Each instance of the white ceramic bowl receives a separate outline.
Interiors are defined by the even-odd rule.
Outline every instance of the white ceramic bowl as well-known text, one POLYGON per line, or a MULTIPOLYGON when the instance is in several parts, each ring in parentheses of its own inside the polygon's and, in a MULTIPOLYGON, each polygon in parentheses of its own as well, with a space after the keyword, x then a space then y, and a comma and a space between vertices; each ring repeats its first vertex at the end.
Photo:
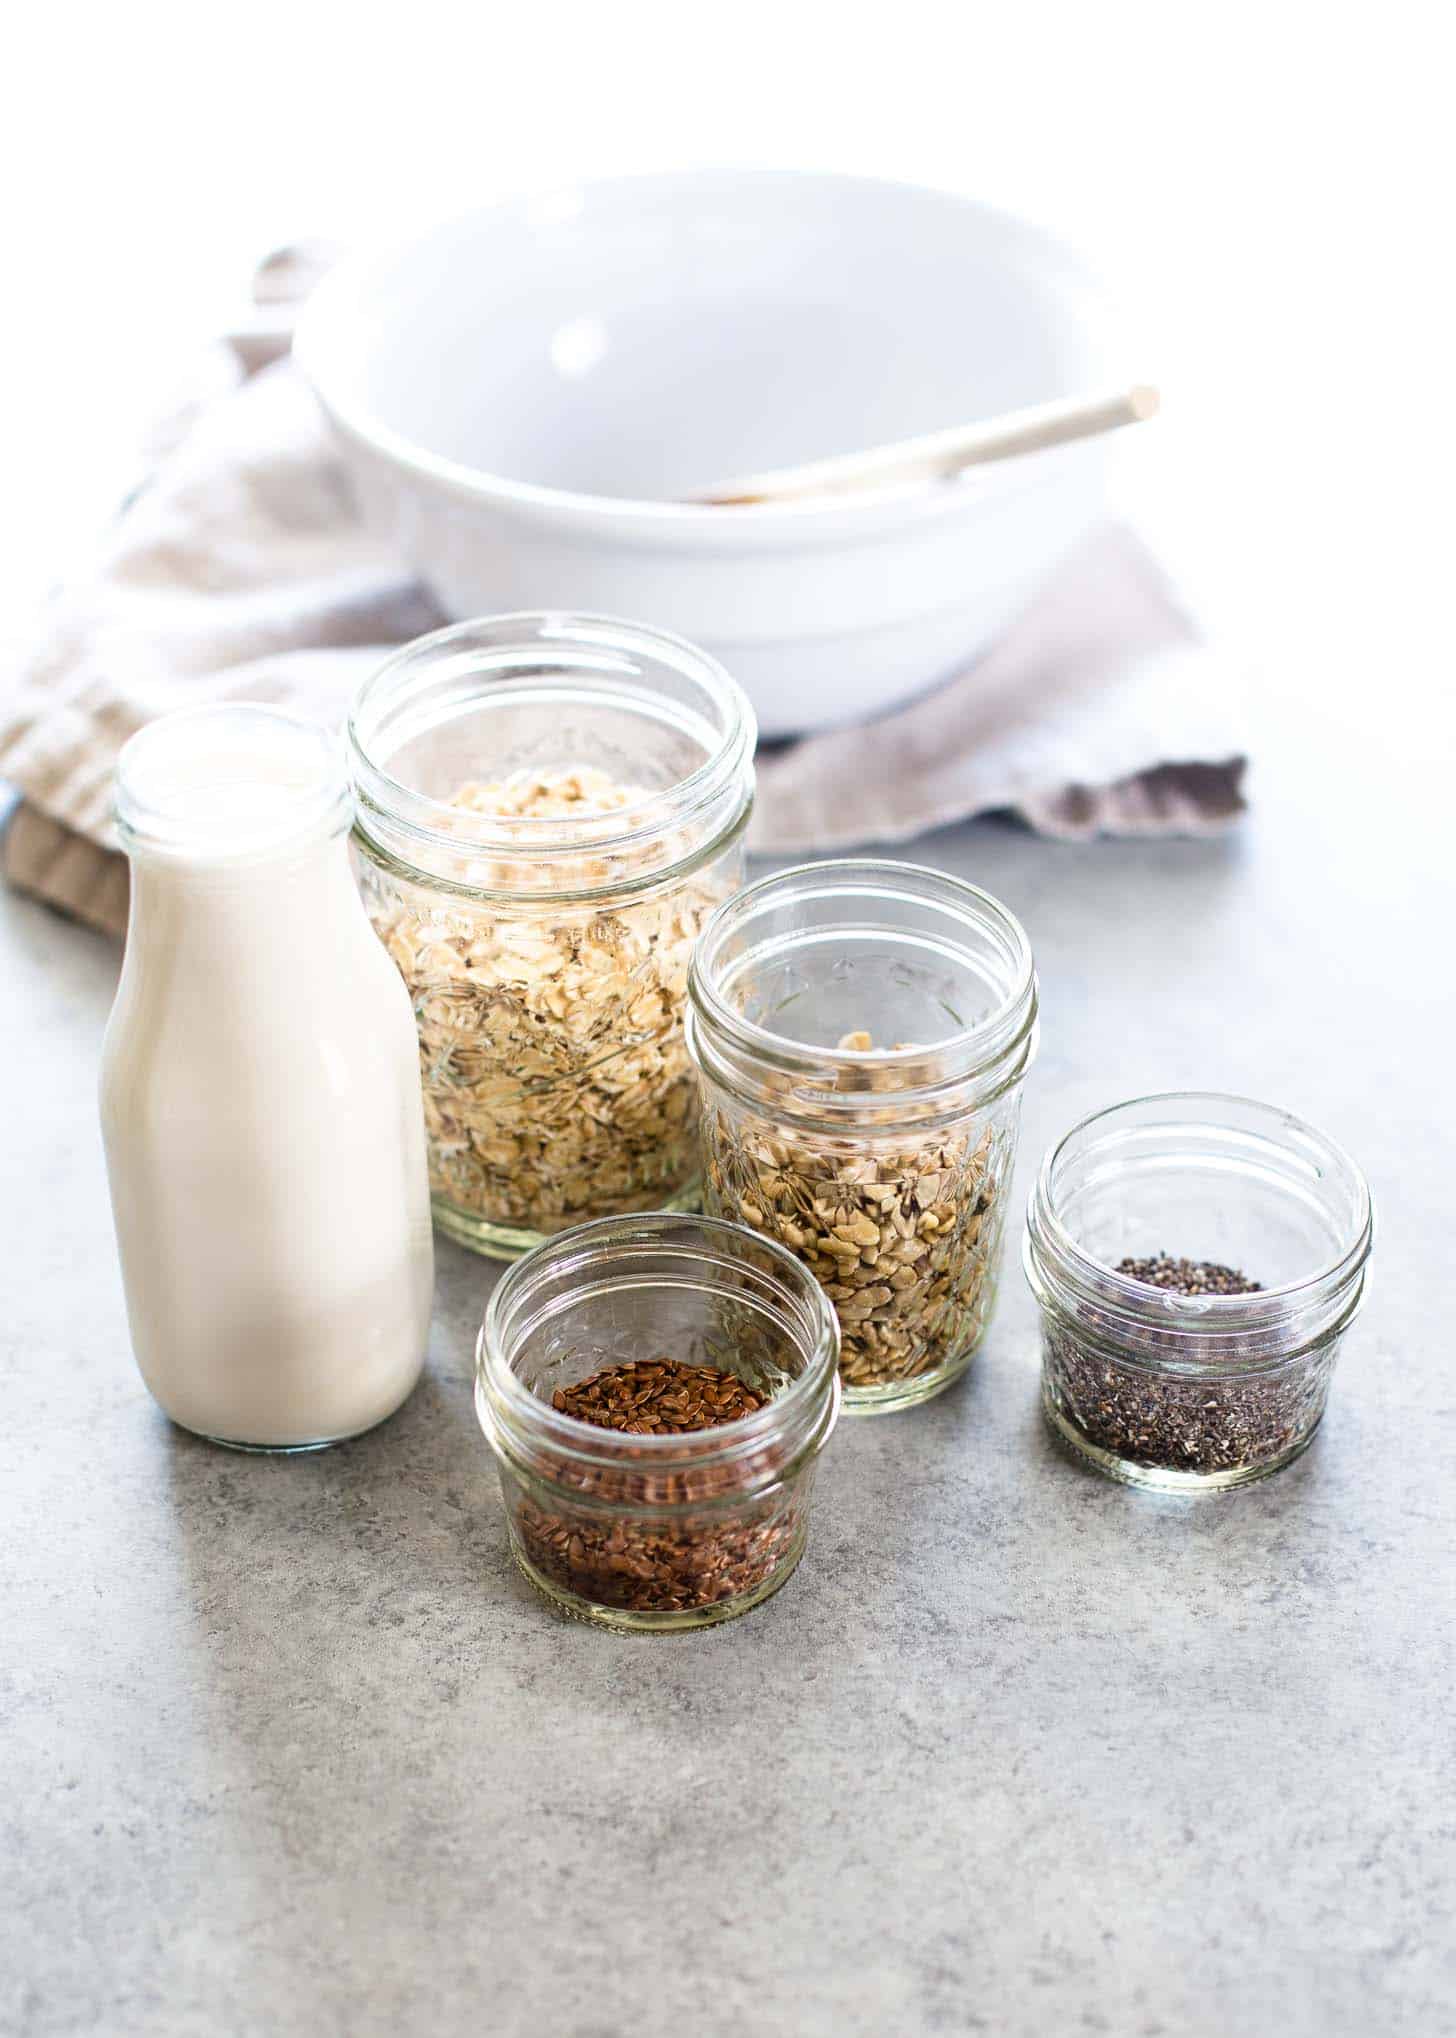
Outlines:
POLYGON ((401 246, 341 263, 306 306, 294 350, 339 434, 366 516, 412 561, 452 617, 524 608, 569 608, 639 620, 683 634, 717 654, 749 692, 766 735, 801 731, 868 716, 950 674, 991 642, 1098 514, 1108 453, 1100 440, 988 469, 931 490, 898 488, 824 504, 716 509, 672 500, 730 475, 836 454, 1098 386, 1124 375, 1093 290, 1066 251, 1029 226, 964 199, 915 187, 818 174, 710 172, 619 180, 501 204, 434 226, 401 246))

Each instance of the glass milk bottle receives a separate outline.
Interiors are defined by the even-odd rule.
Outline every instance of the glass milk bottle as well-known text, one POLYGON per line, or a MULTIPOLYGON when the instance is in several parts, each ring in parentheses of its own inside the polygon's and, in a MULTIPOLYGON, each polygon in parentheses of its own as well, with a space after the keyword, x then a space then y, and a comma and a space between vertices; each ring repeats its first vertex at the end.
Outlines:
POLYGON ((433 1262, 417 1043, 408 993, 369 925, 349 868, 349 801, 336 743, 322 731, 268 707, 233 703, 168 716, 126 745, 117 770, 117 821, 132 867, 131 915, 123 971, 103 1050, 100 1111, 133 1347, 147 1387, 174 1422, 224 1444, 259 1450, 315 1449, 373 1427, 402 1404, 419 1377, 431 1311, 433 1262))

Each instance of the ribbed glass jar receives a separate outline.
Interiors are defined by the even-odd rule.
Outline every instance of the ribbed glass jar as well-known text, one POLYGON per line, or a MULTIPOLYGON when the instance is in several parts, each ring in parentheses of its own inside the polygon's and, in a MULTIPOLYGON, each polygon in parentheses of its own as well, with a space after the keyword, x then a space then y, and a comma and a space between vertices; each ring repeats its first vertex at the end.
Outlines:
POLYGON ((814 1466, 839 1412, 837 1327, 819 1288, 788 1253, 739 1227, 704 1218, 667 1213, 596 1221, 544 1244, 510 1269, 490 1298, 478 1345, 476 1409, 497 1461, 513 1552, 525 1575, 566 1612, 623 1630, 673 1630, 715 1623, 744 1612, 783 1586, 804 1551, 814 1466), (750 1415, 717 1426, 672 1434, 643 1434, 598 1426, 552 1406, 554 1395, 610 1368, 665 1359, 735 1374, 768 1399, 750 1415))
POLYGON ((582 1220, 623 1211, 691 1205, 698 1197, 694 1089, 682 1027, 690 947, 710 910, 741 883, 756 726, 747 700, 717 662, 681 640, 624 623, 583 616, 526 613, 463 624, 420 639, 395 656, 359 690, 349 725, 361 888, 372 920, 411 993, 419 1034, 434 1213, 439 1228, 476 1250, 508 1257, 582 1220))
POLYGON ((701 1079, 705 1207, 787 1245, 820 1281, 840 1316, 845 1408, 862 1414, 898 1409, 938 1393, 964 1372, 989 1322, 998 1278, 1023 1079, 1036 1050, 1037 994, 1031 951, 1019 922, 989 894, 936 871, 889 861, 841 860, 791 869, 744 890, 713 914, 695 950, 689 983, 688 1044, 701 1079))
POLYGON ((1042 1313, 1042 1400, 1052 1430, 1075 1452, 1113 1479, 1169 1491, 1223 1489, 1274 1472, 1306 1448, 1323 1415, 1340 1343, 1362 1300, 1374 1224, 1369 1190, 1356 1164, 1321 1133, 1283 1110, 1238 1097, 1186 1092, 1155 1096, 1114 1106, 1082 1122, 1047 1155, 1031 1198, 1025 1249, 1026 1274, 1042 1313), (1161 1257, 1207 1263, 1261 1284, 1251 1292, 1188 1294, 1150 1285, 1116 1268, 1161 1257))

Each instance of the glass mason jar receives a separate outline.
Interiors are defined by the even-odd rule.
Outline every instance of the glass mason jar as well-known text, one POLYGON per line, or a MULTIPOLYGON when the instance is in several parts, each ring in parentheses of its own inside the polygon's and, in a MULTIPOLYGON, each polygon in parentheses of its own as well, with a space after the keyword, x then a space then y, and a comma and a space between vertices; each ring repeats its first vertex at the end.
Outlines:
POLYGON ((702 933, 689 976, 688 1044, 701 1079, 705 1207, 787 1245, 818 1278, 839 1314, 846 1409, 863 1413, 897 1410, 941 1391, 964 1372, 989 1322, 997 1283, 1023 1081, 1037 1045, 1037 992, 1031 950, 1019 922, 988 893, 933 870, 888 861, 842 860, 791 869, 752 886, 721 906, 702 933))
POLYGON ((787 1252, 733 1225, 667 1213, 599 1220, 551 1240, 512 1267, 493 1292, 479 1338, 476 1399, 479 1418, 497 1460, 514 1557, 527 1578, 571 1615, 623 1630, 672 1630, 716 1623, 748 1610, 785 1584, 804 1549, 814 1466, 838 1414, 837 1324, 818 1287, 787 1252), (769 1398, 753 1413, 719 1426, 671 1434, 644 1434, 597 1426, 553 1406, 553 1395, 610 1367, 664 1357, 734 1373, 769 1398))
POLYGON ((349 725, 361 887, 373 924, 409 987, 419 1034, 434 1216, 440 1229, 473 1249, 508 1257, 586 1218, 697 1201, 695 1088, 682 1037, 688 954, 711 908, 741 883, 756 726, 747 700, 715 660, 679 639, 621 622, 575 615, 521 614, 462 624, 419 639, 396 655, 358 691, 349 725))
POLYGON ((1169 1491, 1221 1489, 1274 1472, 1306 1448, 1321 1420, 1341 1339, 1361 1304, 1374 1225, 1369 1190, 1356 1164, 1320 1132, 1280 1109, 1228 1095, 1164 1094, 1118 1105, 1086 1119, 1048 1153, 1030 1200, 1025 1269, 1042 1314, 1043 1403, 1051 1428, 1074 1451, 1113 1479, 1169 1491), (1209 1254, 1213 1277, 1209 1292, 1186 1293, 1149 1284, 1114 1270, 1126 1260, 1191 1259, 1209 1254), (1245 1292, 1215 1292, 1229 1274, 1262 1284, 1245 1292))

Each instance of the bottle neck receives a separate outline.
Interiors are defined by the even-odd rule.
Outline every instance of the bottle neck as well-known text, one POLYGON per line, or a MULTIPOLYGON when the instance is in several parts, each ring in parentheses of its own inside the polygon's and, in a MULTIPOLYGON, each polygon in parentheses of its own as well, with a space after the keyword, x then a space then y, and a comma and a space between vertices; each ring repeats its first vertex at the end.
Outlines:
POLYGON ((287 851, 243 863, 220 865, 173 856, 159 856, 130 844, 131 916, 127 941, 160 938, 188 946, 215 949, 225 956, 296 946, 308 938, 323 942, 342 921, 351 927, 363 925, 363 911, 350 865, 347 832, 338 829, 294 843, 287 851))

